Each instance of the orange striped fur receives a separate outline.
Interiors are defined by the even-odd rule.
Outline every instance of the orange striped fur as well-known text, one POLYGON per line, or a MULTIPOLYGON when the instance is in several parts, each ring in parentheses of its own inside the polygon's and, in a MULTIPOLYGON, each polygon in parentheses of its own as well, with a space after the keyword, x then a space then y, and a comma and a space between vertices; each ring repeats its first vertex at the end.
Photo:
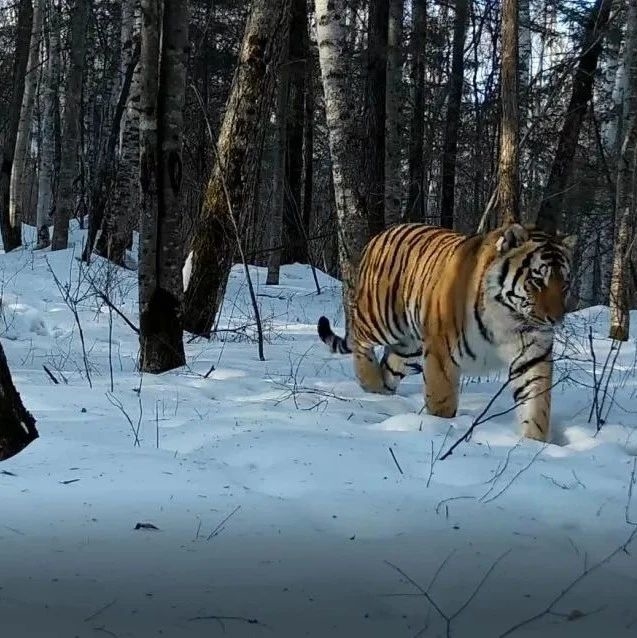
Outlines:
POLYGON ((564 315, 570 276, 574 238, 550 236, 530 226, 510 225, 482 235, 467 236, 445 229, 419 224, 401 224, 388 229, 372 239, 366 247, 360 264, 355 306, 352 312, 350 333, 344 339, 334 334, 327 319, 321 316, 318 325, 319 336, 333 352, 343 354, 353 353, 355 372, 362 387, 369 392, 394 393, 403 376, 423 370, 425 383, 425 402, 429 413, 443 417, 455 417, 458 405, 460 373, 507 367, 524 436, 545 441, 549 437, 553 334, 564 315), (384 355, 379 363, 374 352, 374 346, 384 346, 384 355))

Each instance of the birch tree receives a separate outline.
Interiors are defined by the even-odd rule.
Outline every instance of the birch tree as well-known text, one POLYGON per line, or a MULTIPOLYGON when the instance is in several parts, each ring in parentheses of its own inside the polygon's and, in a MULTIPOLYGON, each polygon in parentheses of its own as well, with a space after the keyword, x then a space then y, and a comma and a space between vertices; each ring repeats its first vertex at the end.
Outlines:
POLYGON ((387 80, 385 146, 385 225, 388 226, 399 222, 401 217, 402 189, 402 165, 403 131, 402 106, 404 102, 402 75, 403 18, 404 0, 391 0, 389 6, 388 40, 387 51, 387 80))
POLYGON ((617 170, 616 205, 616 232, 612 273, 610 287, 610 307, 611 313, 610 338, 625 341, 629 338, 629 320, 628 285, 630 253, 634 248, 637 179, 636 181, 637 163, 637 0, 628 0, 628 8, 623 65, 626 81, 622 109, 623 115, 622 130, 624 134, 617 170))
POLYGON ((366 181, 360 170, 360 140, 357 135, 354 106, 351 102, 351 93, 346 71, 347 63, 346 57, 348 34, 345 22, 346 0, 315 0, 319 57, 324 95, 335 199, 338 221, 339 261, 343 286, 343 301, 347 326, 353 305, 356 277, 362 251, 368 239, 368 227, 365 207, 366 181))
POLYGON ((291 14, 291 0, 253 0, 244 33, 232 87, 217 142, 218 158, 205 193, 201 212, 193 234, 190 251, 184 271, 185 301, 185 328, 193 334, 209 335, 216 315, 221 305, 231 267, 236 252, 239 231, 243 226, 253 197, 267 122, 272 110, 275 86, 275 74, 281 62, 291 14))
POLYGON ((188 5, 180 0, 142 0, 141 107, 140 138, 140 177, 142 212, 140 223, 139 290, 140 325, 140 369, 145 372, 160 373, 185 364, 182 323, 182 287, 181 274, 182 256, 180 236, 182 178, 183 112, 185 97, 188 38, 188 5))
POLYGON ((78 172, 78 149, 80 137, 81 103, 83 77, 86 53, 86 34, 90 4, 90 0, 75 0, 71 9, 70 48, 70 67, 65 90, 65 109, 63 119, 62 131, 64 142, 61 149, 61 163, 58 192, 51 249, 56 250, 65 249, 68 244, 68 233, 69 221, 73 215, 75 208, 74 185, 78 172))
POLYGON ((122 9, 120 76, 125 77, 131 65, 135 64, 126 106, 120 126, 121 132, 116 172, 112 190, 101 226, 101 233, 95 244, 95 252, 117 264, 124 265, 127 245, 134 226, 139 201, 137 183, 139 168, 139 129, 140 65, 136 61, 136 44, 139 38, 139 0, 124 0, 122 9))
POLYGON ((50 245, 49 225, 54 206, 55 170, 55 125, 57 116, 56 112, 59 108, 60 60, 60 49, 59 45, 60 31, 60 8, 56 0, 52 0, 47 6, 48 55, 44 80, 43 101, 43 114, 41 128, 41 135, 38 177, 38 198, 36 218, 37 232, 37 240, 36 249, 43 249, 50 245))
POLYGON ((10 211, 10 184, 21 111, 21 107, 24 95, 25 81, 33 21, 33 9, 31 0, 20 0, 18 4, 17 32, 11 92, 7 117, 7 126, 3 133, 3 147, 0 158, 0 230, 3 242, 4 250, 8 252, 21 244, 21 226, 11 222, 10 211))

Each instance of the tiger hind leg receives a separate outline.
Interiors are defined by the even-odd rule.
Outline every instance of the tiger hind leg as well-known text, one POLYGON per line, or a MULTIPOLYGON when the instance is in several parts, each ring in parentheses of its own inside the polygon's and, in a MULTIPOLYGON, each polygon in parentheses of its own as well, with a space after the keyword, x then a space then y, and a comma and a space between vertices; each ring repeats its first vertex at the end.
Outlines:
POLYGON ((452 360, 448 354, 429 350, 425 359, 424 381, 425 385, 425 402, 427 410, 431 415, 447 418, 452 418, 457 414, 459 391, 460 369, 452 360))
POLYGON ((394 393, 401 380, 406 376, 413 374, 418 374, 422 372, 422 351, 419 347, 397 345, 395 346, 386 346, 380 365, 382 371, 384 383, 394 393))

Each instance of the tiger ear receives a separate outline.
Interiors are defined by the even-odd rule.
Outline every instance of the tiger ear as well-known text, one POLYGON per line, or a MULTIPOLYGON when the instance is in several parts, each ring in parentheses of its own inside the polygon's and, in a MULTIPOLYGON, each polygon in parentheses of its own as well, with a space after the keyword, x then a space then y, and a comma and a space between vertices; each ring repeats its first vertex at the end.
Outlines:
POLYGON ((576 234, 572 234, 564 237, 561 240, 562 244, 571 252, 573 252, 577 243, 578 238, 576 234))
POLYGON ((503 254, 521 245, 529 239, 528 231, 520 224, 514 223, 505 228, 502 235, 496 242, 496 249, 498 253, 503 254))

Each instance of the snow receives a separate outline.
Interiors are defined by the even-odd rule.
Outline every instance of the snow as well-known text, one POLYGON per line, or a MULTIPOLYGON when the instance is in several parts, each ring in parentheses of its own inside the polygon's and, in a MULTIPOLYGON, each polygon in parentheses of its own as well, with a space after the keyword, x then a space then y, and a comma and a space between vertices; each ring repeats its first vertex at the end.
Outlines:
MULTIPOLYGON (((509 634, 516 636, 637 636, 635 543, 596 566, 625 543, 636 528, 637 508, 629 489, 637 455, 634 340, 622 345, 614 367, 606 308, 593 308, 570 316, 560 335, 558 375, 562 380, 553 393, 553 442, 547 445, 521 438, 512 412, 484 421, 448 460, 436 460, 479 416, 503 382, 502 374, 464 380, 459 415, 448 421, 423 413, 421 378, 406 378, 395 397, 368 395, 357 386, 348 357, 332 356, 316 337, 315 320, 324 313, 342 333, 339 282, 318 272, 322 293, 317 296, 308 266, 284 266, 281 286, 265 286, 265 270, 251 267, 264 324, 266 362, 258 361, 250 302, 242 268, 233 270, 215 340, 186 342, 187 367, 155 377, 136 372, 137 334, 94 295, 93 284, 106 288, 120 312, 137 324, 136 275, 96 258, 88 270, 78 262, 84 231, 73 229, 73 247, 60 252, 21 250, 0 256, 0 281, 3 301, 2 342, 22 398, 37 419, 40 438, 19 455, 0 465, 0 616, 4 635, 24 637, 124 636, 351 637, 424 636, 493 637, 548 609, 547 613, 509 634), (589 416, 596 382, 605 422, 599 433, 589 416), (86 352, 84 357, 77 323, 52 274, 76 301, 86 352), (431 602, 452 619, 449 631, 431 602), (593 338, 596 366, 590 354, 589 329, 593 338), (60 382, 55 385, 42 366, 60 382)), ((512 405, 506 390, 489 411, 498 414, 512 405)))

